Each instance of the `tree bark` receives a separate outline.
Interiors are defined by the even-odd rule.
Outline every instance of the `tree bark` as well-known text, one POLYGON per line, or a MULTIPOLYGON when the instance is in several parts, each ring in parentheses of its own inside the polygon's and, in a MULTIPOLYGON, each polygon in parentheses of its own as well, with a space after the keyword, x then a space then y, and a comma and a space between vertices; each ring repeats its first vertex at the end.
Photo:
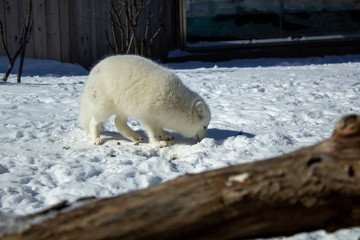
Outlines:
POLYGON ((192 175, 184 175, 174 180, 141 190, 111 198, 97 200, 72 209, 65 203, 38 214, 23 217, 16 221, 23 222, 39 219, 46 219, 12 235, 3 236, 3 239, 90 239, 245 239, 262 237, 287 236, 302 232, 323 229, 329 232, 348 227, 360 226, 360 115, 351 115, 345 117, 336 123, 333 135, 328 139, 318 144, 275 158, 210 171, 192 175))

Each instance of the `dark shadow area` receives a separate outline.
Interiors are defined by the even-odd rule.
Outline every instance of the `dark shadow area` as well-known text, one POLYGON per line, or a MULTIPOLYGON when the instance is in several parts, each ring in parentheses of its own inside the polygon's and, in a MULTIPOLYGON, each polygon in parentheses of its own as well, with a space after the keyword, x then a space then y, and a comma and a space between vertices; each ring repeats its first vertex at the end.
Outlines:
MULTIPOLYGON (((129 143, 133 143, 132 141, 122 136, 120 133, 111 131, 105 131, 101 134, 101 138, 102 138, 104 142, 102 143, 104 144, 109 141, 128 141, 129 143)), ((149 143, 147 136, 145 131, 141 130, 137 130, 139 131, 136 131, 139 135, 143 137, 144 141, 141 143, 149 143)))
POLYGON ((172 135, 174 138, 174 140, 167 142, 171 145, 181 144, 184 145, 193 145, 197 143, 198 141, 195 139, 191 138, 187 138, 181 135, 180 133, 171 131, 165 131, 165 133, 172 135))
MULTIPOLYGON (((192 145, 197 143, 197 140, 191 138, 187 138, 183 137, 180 133, 174 132, 164 131, 168 134, 174 136, 174 140, 168 141, 169 145, 182 144, 188 145, 192 145)), ((101 134, 101 138, 103 139, 103 144, 105 144, 109 141, 126 141, 130 143, 134 143, 132 141, 124 137, 119 133, 114 131, 105 131, 101 134)), ((149 140, 147 135, 145 131, 143 130, 137 130, 136 132, 141 136, 142 136, 144 140, 141 143, 149 144, 149 140)))
MULTIPOLYGON (((78 64, 66 63, 59 62, 54 60, 34 59, 25 58, 24 63, 22 75, 24 77, 31 77, 35 76, 46 77, 44 76, 51 77, 74 76, 88 76, 89 72, 78 64)), ((8 64, 8 59, 4 56, 0 56, 0 76, 7 71, 8 64)), ((17 74, 19 63, 19 59, 17 59, 11 74, 17 74)))
POLYGON ((254 134, 241 131, 226 130, 222 129, 218 129, 214 128, 215 129, 208 129, 208 137, 217 140, 224 140, 230 137, 242 136, 249 138, 254 138, 255 136, 254 134))
POLYGON ((332 55, 334 56, 316 57, 294 58, 266 58, 244 59, 237 59, 214 62, 212 61, 191 61, 180 63, 171 63, 171 61, 165 65, 168 67, 175 70, 193 69, 202 68, 214 68, 215 65, 220 68, 247 67, 253 68, 254 67, 263 67, 286 66, 305 66, 315 64, 334 64, 354 62, 360 62, 360 54, 355 54, 351 55, 346 55, 340 56, 332 55))
MULTIPOLYGON (((248 138, 253 138, 257 135, 254 134, 242 131, 238 131, 212 128, 213 129, 208 129, 207 134, 207 138, 211 138, 215 140, 219 141, 225 140, 230 137, 242 136, 248 138)), ((165 131, 166 133, 171 135, 174 136, 174 140, 169 141, 167 142, 171 145, 180 144, 188 145, 192 145, 197 143, 197 139, 183 137, 182 135, 176 132, 171 132, 165 131)), ((131 141, 122 136, 120 133, 116 132, 109 131, 105 131, 101 134, 101 138, 104 140, 104 144, 108 141, 127 141, 131 143, 131 141)), ((142 136, 144 140, 142 143, 149 143, 149 141, 146 132, 142 130, 135 131, 142 136)))

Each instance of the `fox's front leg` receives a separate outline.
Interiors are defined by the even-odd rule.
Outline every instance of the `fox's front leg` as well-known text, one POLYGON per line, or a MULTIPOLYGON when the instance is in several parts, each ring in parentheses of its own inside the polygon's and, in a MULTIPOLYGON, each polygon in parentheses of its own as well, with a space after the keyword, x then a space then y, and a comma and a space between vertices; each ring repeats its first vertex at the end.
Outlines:
POLYGON ((159 133, 159 138, 160 140, 169 141, 174 140, 174 137, 171 135, 164 134, 166 133, 163 131, 164 130, 160 128, 158 131, 159 133))
POLYGON ((123 116, 119 115, 117 115, 114 120, 115 125, 120 134, 121 134, 126 138, 136 143, 139 143, 143 141, 143 138, 137 133, 130 128, 127 124, 127 118, 123 116))
POLYGON ((146 130, 147 134, 149 138, 150 143, 155 147, 160 148, 169 146, 169 144, 165 141, 169 139, 169 140, 173 139, 173 137, 164 133, 162 129, 153 124, 145 123, 144 123, 146 130))

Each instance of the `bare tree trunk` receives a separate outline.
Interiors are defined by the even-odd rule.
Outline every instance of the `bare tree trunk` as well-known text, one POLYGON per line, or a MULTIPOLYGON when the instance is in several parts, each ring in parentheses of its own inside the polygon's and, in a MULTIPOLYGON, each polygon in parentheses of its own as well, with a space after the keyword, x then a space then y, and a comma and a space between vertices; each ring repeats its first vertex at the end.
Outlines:
POLYGON ((0 35, 1 37, 2 47, 4 50, 9 62, 7 71, 5 73, 2 79, 2 81, 7 81, 8 78, 14 66, 15 61, 14 61, 9 52, 5 42, 4 31, 2 22, 0 20, 0 35))
POLYGON ((21 49, 20 60, 17 78, 17 82, 20 83, 21 81, 21 77, 23 68, 24 58, 25 58, 26 46, 30 39, 31 32, 33 27, 33 22, 31 21, 32 15, 32 0, 29 0, 28 9, 27 18, 24 28, 23 26, 23 31, 21 35, 20 44, 21 45, 22 45, 21 49))
POLYGON ((349 115, 336 123, 334 134, 328 139, 320 143, 276 158, 229 167, 193 175, 186 175, 165 183, 112 198, 97 200, 74 209, 68 209, 66 202, 44 212, 19 219, 20 224, 30 220, 35 223, 27 229, 11 235, 4 236, 2 240, 17 239, 89 239, 241 239, 264 237, 286 236, 301 232, 323 229, 331 232, 341 228, 360 226, 360 115, 349 115), (40 222, 35 219, 47 219, 40 222))
POLYGON ((24 60, 25 56, 25 48, 23 48, 21 52, 20 59, 20 61, 18 70, 17 79, 17 83, 20 83, 21 82, 21 78, 23 67, 24 60))
POLYGON ((33 25, 33 21, 31 20, 32 16, 32 0, 29 0, 28 6, 27 19, 25 24, 23 27, 20 35, 19 46, 16 52, 12 57, 10 53, 11 52, 9 52, 5 42, 4 32, 1 20, 0 23, 0 31, 2 46, 5 52, 9 62, 8 69, 2 79, 2 81, 7 81, 8 78, 13 68, 17 58, 20 53, 20 63, 18 71, 17 80, 18 83, 22 82, 21 81, 21 77, 24 59, 25 56, 26 46, 29 41, 33 25))

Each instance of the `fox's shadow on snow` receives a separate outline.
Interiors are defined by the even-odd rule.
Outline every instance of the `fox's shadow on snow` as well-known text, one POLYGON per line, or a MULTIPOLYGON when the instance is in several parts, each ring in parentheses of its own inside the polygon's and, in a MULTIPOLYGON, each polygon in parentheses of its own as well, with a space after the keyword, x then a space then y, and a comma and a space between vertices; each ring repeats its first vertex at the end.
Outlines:
MULTIPOLYGON (((220 141, 217 143, 221 144, 221 142, 229 138, 229 137, 233 137, 242 136, 248 138, 254 138, 255 136, 254 134, 241 131, 228 130, 224 129, 210 128, 207 132, 207 138, 211 138, 215 140, 216 141, 220 141)), ((197 142, 195 139, 185 138, 181 135, 178 133, 169 133, 171 134, 175 137, 174 144, 178 143, 192 145, 192 144, 196 144, 197 142)))
POLYGON ((212 138, 215 140, 225 140, 230 137, 243 136, 247 138, 254 138, 255 136, 254 134, 241 131, 237 131, 231 130, 222 129, 212 128, 213 129, 208 129, 207 136, 207 137, 212 138))
MULTIPOLYGON (((105 143, 109 141, 128 141, 129 143, 133 143, 131 141, 121 135, 119 132, 115 131, 111 131, 105 130, 101 135, 102 139, 103 137, 104 143, 105 143)), ((149 143, 146 133, 144 130, 137 130, 136 132, 141 136, 142 136, 144 140, 143 143, 149 143)))
MULTIPOLYGON (((207 132, 207 138, 211 138, 217 141, 223 141, 230 137, 242 136, 248 138, 254 138, 255 136, 254 134, 241 131, 228 130, 224 129, 210 128, 207 132)), ((166 132, 174 136, 175 140, 168 142, 171 144, 169 145, 179 144, 183 144, 190 145, 195 144, 198 142, 194 139, 188 138, 183 137, 183 136, 176 132, 166 132)), ((103 135, 102 135, 105 143, 112 140, 115 141, 125 140, 131 142, 125 138, 120 134, 118 132, 108 131, 104 131, 103 135)), ((141 135, 144 139, 143 143, 149 143, 146 133, 144 130, 137 130, 136 132, 141 135)))

